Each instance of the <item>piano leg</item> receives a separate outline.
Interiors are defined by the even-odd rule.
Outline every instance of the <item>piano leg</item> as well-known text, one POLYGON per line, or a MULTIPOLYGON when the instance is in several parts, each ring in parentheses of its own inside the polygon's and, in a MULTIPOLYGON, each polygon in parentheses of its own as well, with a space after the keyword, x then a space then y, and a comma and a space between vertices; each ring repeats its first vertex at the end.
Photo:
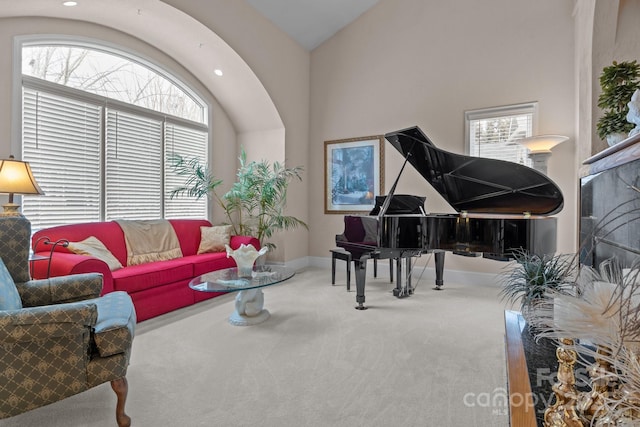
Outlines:
POLYGON ((356 301, 358 304, 355 308, 358 310, 365 310, 368 308, 364 306, 365 298, 365 290, 366 272, 366 268, 367 262, 370 257, 369 253, 365 253, 359 257, 353 257, 356 282, 356 301))
POLYGON ((406 257, 397 257, 397 281, 396 286, 393 291, 393 295, 399 298, 407 297, 414 293, 411 284, 411 278, 412 268, 411 261, 412 257, 410 255, 406 257), (404 282, 403 284, 402 269, 402 262, 403 258, 405 261, 405 266, 406 270, 404 282))
POLYGON ((393 294, 394 296, 399 297, 403 295, 403 291, 402 286, 403 288, 402 273, 402 257, 398 257, 396 261, 396 286, 394 290, 393 289, 393 294))
POLYGON ((444 265, 445 257, 445 251, 439 250, 434 251, 435 263, 436 275, 435 286, 434 290, 442 290, 444 285, 443 278, 444 265))

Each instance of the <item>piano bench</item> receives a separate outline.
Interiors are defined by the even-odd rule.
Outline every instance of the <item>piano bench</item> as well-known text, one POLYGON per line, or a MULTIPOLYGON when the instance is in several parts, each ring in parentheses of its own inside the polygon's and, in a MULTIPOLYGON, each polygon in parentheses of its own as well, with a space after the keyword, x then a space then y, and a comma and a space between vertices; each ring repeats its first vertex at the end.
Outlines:
MULTIPOLYGON (((347 274, 347 278, 346 282, 347 286, 347 291, 350 291, 351 262, 352 260, 351 253, 347 251, 340 249, 334 249, 330 250, 332 257, 332 285, 335 285, 335 281, 336 259, 343 260, 347 262, 346 270, 347 274)), ((390 281, 393 282, 393 263, 394 259, 390 259, 390 281)), ((373 257, 374 267, 374 278, 377 278, 377 259, 373 257)))
POLYGON ((347 262, 346 268, 347 276, 346 281, 347 287, 347 291, 351 290, 350 289, 351 262, 352 260, 351 253, 344 250, 337 249, 330 250, 332 258, 332 272, 331 281, 332 285, 335 285, 335 281, 336 259, 343 260, 347 262))

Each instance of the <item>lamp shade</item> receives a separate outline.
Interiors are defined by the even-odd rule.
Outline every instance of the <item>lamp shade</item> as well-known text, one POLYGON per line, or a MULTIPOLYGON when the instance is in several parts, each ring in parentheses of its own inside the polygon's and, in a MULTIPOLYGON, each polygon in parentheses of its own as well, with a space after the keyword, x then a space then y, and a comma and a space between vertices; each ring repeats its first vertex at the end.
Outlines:
POLYGON ((21 215, 18 210, 20 206, 12 202, 14 194, 44 194, 35 179, 28 163, 23 161, 17 161, 11 155, 9 159, 0 160, 0 193, 9 193, 9 202, 3 205, 4 210, 0 216, 17 216, 21 215))
POLYGON ((531 153, 545 153, 550 152, 552 148, 561 143, 569 139, 568 137, 560 135, 540 135, 521 139, 516 142, 524 146, 529 149, 531 153))
POLYGON ((30 166, 27 162, 15 160, 11 155, 9 159, 0 160, 0 193, 19 194, 44 194, 35 179, 31 170, 30 166))

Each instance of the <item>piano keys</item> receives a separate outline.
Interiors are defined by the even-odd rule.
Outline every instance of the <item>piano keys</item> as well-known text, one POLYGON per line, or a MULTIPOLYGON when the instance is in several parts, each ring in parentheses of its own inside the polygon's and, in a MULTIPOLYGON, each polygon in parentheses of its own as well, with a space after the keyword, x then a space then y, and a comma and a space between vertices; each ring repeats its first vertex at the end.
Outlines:
MULTIPOLYGON (((411 258, 429 252, 435 252, 436 270, 436 289, 443 289, 444 251, 460 255, 477 256, 500 260, 512 260, 514 251, 522 249, 533 253, 548 254, 556 251, 556 218, 549 216, 562 211, 563 197, 558 186, 545 175, 531 168, 511 162, 460 155, 437 148, 417 126, 384 135, 386 139, 405 157, 405 162, 388 195, 376 197, 376 206, 369 216, 345 216, 345 233, 336 236, 336 244, 352 253, 355 265, 357 309, 364 309, 365 296, 366 262, 369 258, 386 258, 397 259, 399 269, 404 259, 409 274, 411 258), (424 208, 424 198, 410 195, 394 195, 399 178, 407 163, 411 164, 444 198, 455 209, 457 214, 427 214, 424 208)), ((412 292, 408 276, 405 284, 401 284, 402 276, 398 271, 395 296, 409 296, 412 292)))

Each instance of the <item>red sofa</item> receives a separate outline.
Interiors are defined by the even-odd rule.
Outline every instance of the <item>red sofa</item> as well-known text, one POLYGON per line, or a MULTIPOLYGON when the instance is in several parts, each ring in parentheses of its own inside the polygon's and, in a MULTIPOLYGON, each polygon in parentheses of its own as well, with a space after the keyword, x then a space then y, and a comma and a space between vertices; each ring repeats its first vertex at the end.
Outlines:
MULTIPOLYGON (((123 231, 117 222, 98 222, 59 226, 37 231, 32 238, 33 253, 48 258, 31 262, 32 277, 42 278, 92 272, 102 273, 104 278, 102 295, 114 291, 126 291, 131 297, 135 306, 138 320, 140 321, 220 295, 220 293, 207 293, 194 291, 187 286, 190 280, 204 273, 226 268, 235 267, 235 261, 227 256, 225 251, 212 253, 197 254, 201 236, 200 226, 210 227, 211 223, 207 220, 180 219, 168 220, 177 234, 183 257, 164 261, 157 261, 139 265, 127 266, 127 249, 123 231), (73 242, 79 242, 93 235, 102 242, 124 267, 113 271, 109 269, 106 263, 90 256, 74 254, 62 245, 56 245, 52 254, 52 245, 44 243, 46 237, 51 243, 63 239, 73 242)), ((260 242, 255 238, 247 236, 230 236, 230 246, 234 249, 238 248, 242 243, 255 245, 256 249, 260 249, 260 242)))

